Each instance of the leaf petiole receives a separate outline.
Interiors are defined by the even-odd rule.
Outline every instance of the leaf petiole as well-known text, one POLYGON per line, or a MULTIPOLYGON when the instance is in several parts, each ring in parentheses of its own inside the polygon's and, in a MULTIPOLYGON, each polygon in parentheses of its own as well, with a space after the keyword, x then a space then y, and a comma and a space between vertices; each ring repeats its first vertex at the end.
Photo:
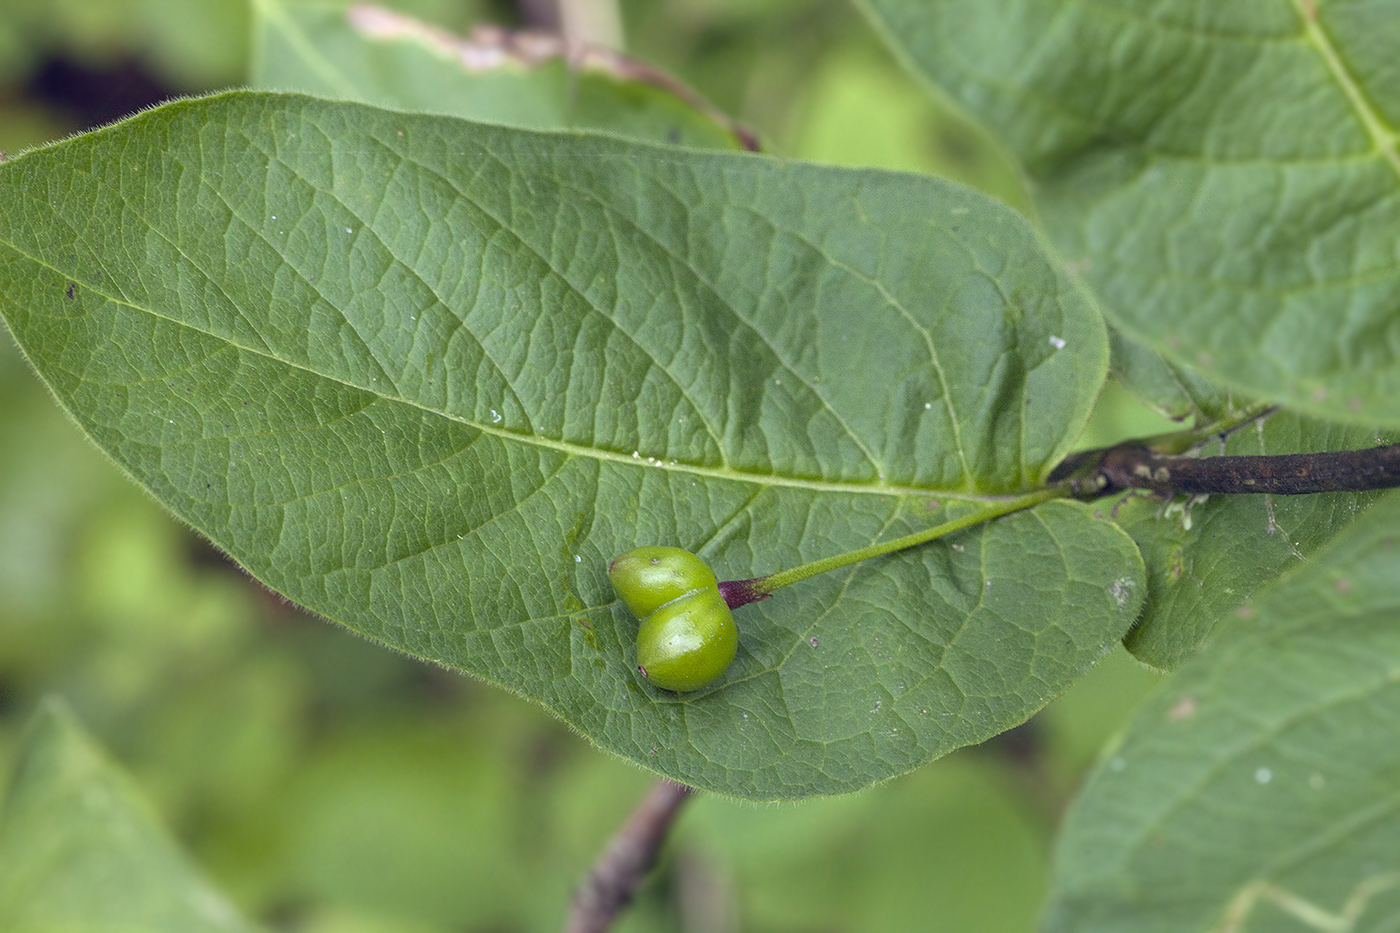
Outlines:
POLYGON ((1015 497, 988 503, 982 508, 926 529, 884 542, 804 564, 766 576, 744 580, 719 582, 719 591, 731 609, 765 598, 781 588, 822 573, 919 545, 1014 512, 1024 510, 1051 500, 1068 496, 1072 488, 1066 484, 1057 484, 1015 497))
POLYGON ((1272 413, 1276 406, 1268 402, 1251 403, 1236 412, 1204 426, 1142 439, 1139 444, 1157 453, 1164 454, 1183 454, 1212 440, 1224 438, 1239 429, 1272 413))

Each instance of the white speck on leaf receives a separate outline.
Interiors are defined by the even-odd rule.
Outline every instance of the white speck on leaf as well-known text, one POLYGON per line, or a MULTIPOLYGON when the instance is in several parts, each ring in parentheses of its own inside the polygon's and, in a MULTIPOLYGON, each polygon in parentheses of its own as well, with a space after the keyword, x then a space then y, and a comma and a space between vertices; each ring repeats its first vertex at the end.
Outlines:
POLYGON ((929 402, 925 402, 927 403, 924 403, 924 409, 927 410, 931 410, 932 406, 933 405, 929 402))
POLYGON ((1049 344, 1057 350, 1062 349, 1066 346, 1066 342, 1064 339, 1054 335, 1049 335, 1049 344))
POLYGON ((1261 767, 1256 770, 1254 777, 1259 784, 1266 784, 1270 782, 1272 778, 1272 773, 1270 769, 1266 767, 1261 767))
POLYGON ((499 423, 502 421, 502 417, 496 410, 492 409, 491 412, 492 419, 492 423, 499 423))
POLYGON ((1114 600, 1119 610, 1123 610, 1126 606, 1133 589, 1134 581, 1126 577, 1121 577, 1114 581, 1108 591, 1114 600))
POLYGON ((582 562, 582 558, 580 555, 576 555, 575 558, 576 563, 580 563, 582 562))

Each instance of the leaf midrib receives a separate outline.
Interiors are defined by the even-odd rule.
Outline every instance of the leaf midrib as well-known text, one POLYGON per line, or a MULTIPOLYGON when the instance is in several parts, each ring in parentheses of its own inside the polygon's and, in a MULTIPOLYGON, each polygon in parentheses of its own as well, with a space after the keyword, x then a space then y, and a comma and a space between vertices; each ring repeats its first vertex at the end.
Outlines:
POLYGON ((935 496, 969 502, 997 501, 1004 496, 875 481, 859 484, 836 481, 753 473, 731 468, 716 468, 669 459, 617 452, 536 435, 524 435, 437 409, 415 400, 362 385, 285 358, 270 350, 248 346, 226 335, 216 333, 113 295, 22 249, 8 239, 0 238, 0 245, 40 267, 56 273, 106 301, 187 329, 238 350, 384 400, 401 404, 472 428, 488 436, 556 451, 564 454, 643 469, 656 469, 710 479, 798 489, 811 492, 882 496, 915 497, 935 496))

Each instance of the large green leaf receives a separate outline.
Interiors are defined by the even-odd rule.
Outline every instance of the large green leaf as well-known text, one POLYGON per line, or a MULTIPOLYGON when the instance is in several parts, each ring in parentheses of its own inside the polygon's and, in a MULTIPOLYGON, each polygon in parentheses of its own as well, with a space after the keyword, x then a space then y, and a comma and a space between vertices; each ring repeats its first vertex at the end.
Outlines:
POLYGON ((573 63, 561 38, 488 29, 464 38, 385 8, 339 3, 290 3, 285 0, 256 0, 254 84, 260 88, 301 92, 419 112, 437 113, 526 128, 603 130, 650 141, 727 149, 752 145, 749 134, 673 78, 619 53, 591 47, 577 51, 573 63))
MULTIPOLYGON (((1203 502, 1164 504, 1161 500, 1136 494, 1114 509, 1116 517, 1138 543, 1147 565, 1149 585, 1144 612, 1124 642, 1141 661, 1161 669, 1172 669, 1187 659, 1221 619, 1249 601, 1253 593, 1308 556, 1357 519, 1380 494, 1339 492, 1304 496, 1246 495, 1214 496, 1203 502)), ((1364 448, 1397 441, 1397 437, 1278 413, 1259 425, 1241 430, 1230 437, 1222 452, 1243 455, 1300 453, 1364 448)), ((1221 452, 1213 443, 1202 454, 1211 455, 1221 452)))
POLYGON ((109 762, 62 704, 52 700, 41 709, 27 729, 0 817, 0 928, 10 933, 208 933, 252 930, 223 898, 204 881, 170 839, 138 789, 121 769, 109 762))
POLYGON ((1400 1, 1203 3, 1192 0, 1130 0, 1108 6, 1055 0, 861 0, 901 57, 998 132, 1032 177, 1037 211, 1060 251, 1097 291, 1108 315, 1130 336, 1214 381, 1332 420, 1400 425, 1400 270, 1393 247, 1400 232, 1400 74, 1395 67, 1400 1))
POLYGON ((1125 631, 1142 600, 1142 564, 1132 540, 1085 505, 1056 502, 933 546, 818 577, 740 612, 740 656, 716 690, 680 697, 654 690, 632 670, 633 621, 614 598, 604 570, 614 554, 639 543, 672 543, 702 552, 723 578, 748 578, 927 526, 979 498, 1039 484, 1084 422, 1106 370, 1105 328, 1081 293, 1046 259, 1021 217, 975 192, 916 176, 822 168, 747 156, 676 150, 571 134, 549 135, 288 96, 242 92, 174 104, 0 165, 0 309, 27 355, 84 429, 154 495, 279 593, 400 650, 481 676, 544 704, 601 746, 690 783, 756 799, 833 792, 865 786, 1018 723, 1071 683, 1125 631))
POLYGON ((1068 819, 1057 854, 1058 875, 1046 927, 1078 933, 1180 931, 1394 930, 1400 919, 1400 821, 1396 807, 1400 744, 1393 740, 1400 698, 1400 494, 1390 493, 1319 553, 1257 596, 1212 648, 1184 667, 1139 714, 1119 747, 1109 750, 1068 819))

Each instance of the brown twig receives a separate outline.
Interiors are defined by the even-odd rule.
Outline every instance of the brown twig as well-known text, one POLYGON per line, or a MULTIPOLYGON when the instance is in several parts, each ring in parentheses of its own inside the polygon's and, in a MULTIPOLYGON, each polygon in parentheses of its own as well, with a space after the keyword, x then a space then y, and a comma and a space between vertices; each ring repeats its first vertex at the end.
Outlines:
POLYGON ((1276 455, 1196 457, 1160 454, 1141 444, 1128 444, 1098 452, 1098 463, 1091 469, 1080 468, 1071 484, 1079 498, 1095 498, 1131 489, 1144 489, 1166 496, 1177 494, 1256 494, 1297 495, 1327 492, 1376 490, 1400 486, 1400 445, 1389 445, 1360 450, 1276 455))
POLYGON ((690 787, 663 778, 651 789, 608 845, 576 893, 570 917, 565 928, 566 933, 606 933, 617 915, 631 900, 635 891, 653 865, 681 806, 694 793, 690 787))

